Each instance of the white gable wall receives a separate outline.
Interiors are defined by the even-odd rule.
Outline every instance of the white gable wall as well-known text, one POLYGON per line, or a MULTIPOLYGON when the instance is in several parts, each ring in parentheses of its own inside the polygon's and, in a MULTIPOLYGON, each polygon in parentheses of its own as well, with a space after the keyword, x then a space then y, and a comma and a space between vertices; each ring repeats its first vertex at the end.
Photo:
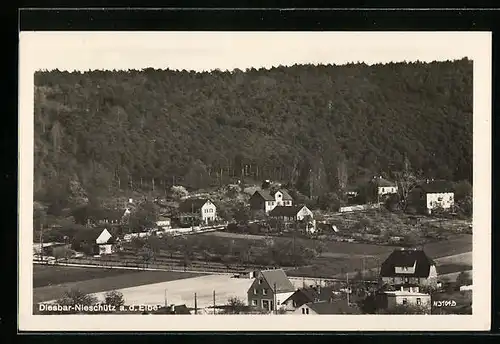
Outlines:
POLYGON ((301 208, 297 214, 297 220, 302 220, 308 215, 312 218, 313 218, 313 214, 311 210, 310 210, 305 206, 301 208))
POLYGON ((442 207, 444 209, 448 209, 452 207, 454 203, 454 193, 452 192, 444 192, 442 193, 427 193, 426 196, 426 201, 427 209, 430 210, 434 209, 438 207, 442 207))
POLYGON ((211 201, 207 201, 202 207, 201 209, 201 213, 202 221, 206 223, 210 221, 215 221, 217 215, 216 212, 216 206, 211 201))
POLYGON ((104 229, 96 240, 96 244, 104 244, 108 242, 108 241, 112 236, 107 229, 104 229))

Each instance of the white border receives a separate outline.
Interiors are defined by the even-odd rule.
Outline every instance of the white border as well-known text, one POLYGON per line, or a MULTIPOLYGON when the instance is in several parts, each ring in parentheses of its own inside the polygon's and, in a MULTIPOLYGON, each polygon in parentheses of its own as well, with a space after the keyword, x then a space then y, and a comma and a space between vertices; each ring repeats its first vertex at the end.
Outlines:
MULTIPOLYGON (((51 330, 74 331, 131 331, 288 331, 292 330, 303 331, 453 331, 490 330, 491 264, 490 260, 491 240, 491 32, 303 32, 259 33, 177 32, 22 32, 20 36, 19 165, 19 291, 18 300, 19 304, 18 329, 24 331, 44 331, 51 330), (101 63, 102 68, 113 69, 113 65, 128 57, 115 54, 112 58, 105 55, 97 55, 95 48, 106 43, 109 49, 131 47, 139 42, 144 47, 155 47, 162 41, 176 36, 194 41, 197 37, 206 42, 214 42, 217 37, 229 38, 231 49, 238 50, 237 44, 248 56, 248 42, 254 42, 253 48, 255 60, 278 41, 272 42, 272 38, 284 43, 301 37, 302 42, 320 41, 322 45, 333 45, 339 54, 350 47, 356 47, 357 60, 376 63, 375 55, 384 53, 388 59, 401 60, 437 60, 467 57, 474 61, 474 102, 473 144, 474 160, 473 178, 474 206, 473 275, 474 286, 473 303, 473 315, 453 316, 341 315, 324 315, 319 317, 246 315, 226 316, 201 315, 194 321, 193 317, 125 315, 86 315, 82 316, 56 315, 32 315, 32 277, 33 145, 33 120, 34 88, 33 74, 35 70, 57 68, 52 65, 49 52, 54 51, 53 60, 89 62, 101 63), (85 59, 77 59, 85 52, 85 59), (62 50, 66 52, 60 56, 62 50)), ((143 54, 144 67, 162 68, 148 61, 148 54, 143 54)), ((73 68, 90 69, 78 65, 73 68)), ((332 57, 334 63, 343 63, 332 57)), ((140 69, 135 64, 129 68, 140 69)))

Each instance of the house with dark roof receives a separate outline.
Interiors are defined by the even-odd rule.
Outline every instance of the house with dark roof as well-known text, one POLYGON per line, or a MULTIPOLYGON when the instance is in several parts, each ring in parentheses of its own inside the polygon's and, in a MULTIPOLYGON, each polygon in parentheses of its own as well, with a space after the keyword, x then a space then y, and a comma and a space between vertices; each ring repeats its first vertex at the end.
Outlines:
POLYGON ((273 209, 276 205, 275 199, 274 198, 268 191, 264 190, 258 190, 254 192, 254 193, 250 198, 249 202, 250 204, 251 210, 257 211, 262 210, 266 212, 264 213, 267 213, 273 209))
POLYGON ((332 301, 326 301, 310 302, 303 305, 297 308, 294 312, 294 314, 313 315, 322 315, 345 314, 360 314, 362 313, 359 308, 352 304, 349 304, 347 298, 338 298, 332 301))
POLYGON ((113 232, 105 228, 89 228, 89 229, 79 232, 73 241, 72 247, 75 251, 79 251, 91 255, 105 255, 114 253, 116 247, 117 237, 110 232, 113 232))
POLYGON ((317 286, 313 287, 299 288, 289 297, 282 303, 286 309, 290 311, 298 308, 307 303, 326 301, 331 302, 337 297, 337 293, 335 291, 333 287, 328 286, 317 286))
POLYGON ((304 220, 305 217, 308 216, 312 219, 314 215, 310 209, 303 205, 298 206, 277 206, 269 212, 269 216, 273 218, 279 219, 285 221, 299 221, 304 220))
POLYGON ((396 183, 392 181, 387 180, 380 176, 376 177, 374 177, 373 182, 375 184, 377 191, 378 196, 381 197, 386 195, 395 194, 398 192, 398 187, 396 183))
POLYGON ((381 264, 380 271, 380 275, 382 283, 391 285, 399 288, 402 286, 410 286, 414 285, 418 286, 431 285, 435 285, 437 282, 437 272, 435 262, 430 258, 429 258, 423 250, 411 249, 400 249, 392 252, 385 261, 381 264))
POLYGON ((250 199, 250 206, 252 210, 257 211, 262 210, 268 213, 276 207, 279 206, 293 206, 293 199, 287 191, 283 189, 280 189, 272 194, 266 190, 258 190, 254 192, 250 199))
POLYGON ((282 303, 291 295, 295 292, 295 288, 288 278, 283 269, 272 269, 270 270, 263 270, 256 272, 254 280, 247 293, 248 299, 248 305, 249 305, 255 308, 270 312, 274 311, 279 308, 282 308, 282 303))
POLYGON ((438 208, 445 210, 451 209, 454 205, 454 190, 453 185, 451 182, 440 180, 426 180, 426 181, 415 186, 411 192, 411 200, 417 208, 429 214, 434 210, 438 208))
POLYGON ((186 199, 180 204, 178 209, 180 222, 184 224, 197 224, 202 223, 207 224, 213 222, 217 219, 217 211, 216 206, 211 200, 202 198, 193 198, 191 199, 186 199))

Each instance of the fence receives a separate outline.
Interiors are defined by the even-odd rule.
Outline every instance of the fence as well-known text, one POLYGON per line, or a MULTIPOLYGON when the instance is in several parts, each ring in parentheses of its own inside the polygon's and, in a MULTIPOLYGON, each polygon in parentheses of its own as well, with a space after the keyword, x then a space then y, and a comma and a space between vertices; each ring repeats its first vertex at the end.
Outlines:
MULTIPOLYGON (((190 227, 182 228, 171 228, 157 231, 158 234, 180 235, 191 234, 195 234, 207 232, 214 231, 222 229, 226 227, 228 223, 226 223, 217 225, 203 226, 190 227)), ((130 241, 134 238, 143 238, 152 235, 152 232, 143 232, 139 233, 129 233, 124 235, 123 239, 126 241, 130 241)))
POLYGON ((361 211, 380 208, 380 204, 376 203, 378 204, 372 204, 356 205, 350 206, 340 207, 339 211, 340 213, 357 211, 361 211))
POLYGON ((269 267, 255 266, 217 266, 208 262, 191 262, 185 265, 180 262, 173 259, 164 259, 160 261, 152 262, 142 262, 137 259, 116 259, 70 258, 60 260, 58 261, 44 262, 37 260, 33 260, 33 263, 69 266, 73 265, 105 268, 149 270, 170 271, 182 271, 199 273, 236 274, 248 273, 249 270, 256 270, 269 269, 269 267))

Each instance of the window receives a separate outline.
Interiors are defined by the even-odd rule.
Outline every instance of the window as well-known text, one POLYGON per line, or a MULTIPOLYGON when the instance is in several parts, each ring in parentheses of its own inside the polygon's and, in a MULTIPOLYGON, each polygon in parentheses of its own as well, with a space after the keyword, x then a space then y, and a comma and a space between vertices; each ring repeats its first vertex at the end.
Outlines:
POLYGON ((405 277, 404 281, 405 283, 409 283, 409 278, 407 277, 405 277))
POLYGON ((407 302, 407 298, 403 298, 402 300, 402 304, 405 305, 407 305, 408 301, 407 302))
POLYGON ((417 298, 416 300, 416 304, 419 305, 421 305, 421 298, 417 298))
POLYGON ((252 306, 257 306, 257 301, 258 300, 254 299, 252 301, 252 306))
POLYGON ((267 289, 265 288, 263 289, 262 290, 263 295, 267 295, 267 289))
POLYGON ((306 309, 304 308, 302 308, 302 314, 305 314, 306 309))
POLYGON ((292 303, 294 308, 297 307, 297 303, 294 299, 293 302, 294 303, 292 303))
POLYGON ((438 197, 437 199, 438 201, 442 201, 443 199, 443 197, 438 197))
POLYGON ((265 310, 269 310, 270 309, 269 304, 269 300, 262 300, 262 308, 267 309, 265 310))
POLYGON ((308 313, 309 315, 309 309, 307 307, 305 310, 307 315, 308 313))
POLYGON ((254 289, 253 292, 254 290, 254 295, 257 295, 258 293, 257 289, 255 287, 254 289))
POLYGON ((263 280, 261 279, 259 279, 259 284, 262 284, 263 282, 263 280))

